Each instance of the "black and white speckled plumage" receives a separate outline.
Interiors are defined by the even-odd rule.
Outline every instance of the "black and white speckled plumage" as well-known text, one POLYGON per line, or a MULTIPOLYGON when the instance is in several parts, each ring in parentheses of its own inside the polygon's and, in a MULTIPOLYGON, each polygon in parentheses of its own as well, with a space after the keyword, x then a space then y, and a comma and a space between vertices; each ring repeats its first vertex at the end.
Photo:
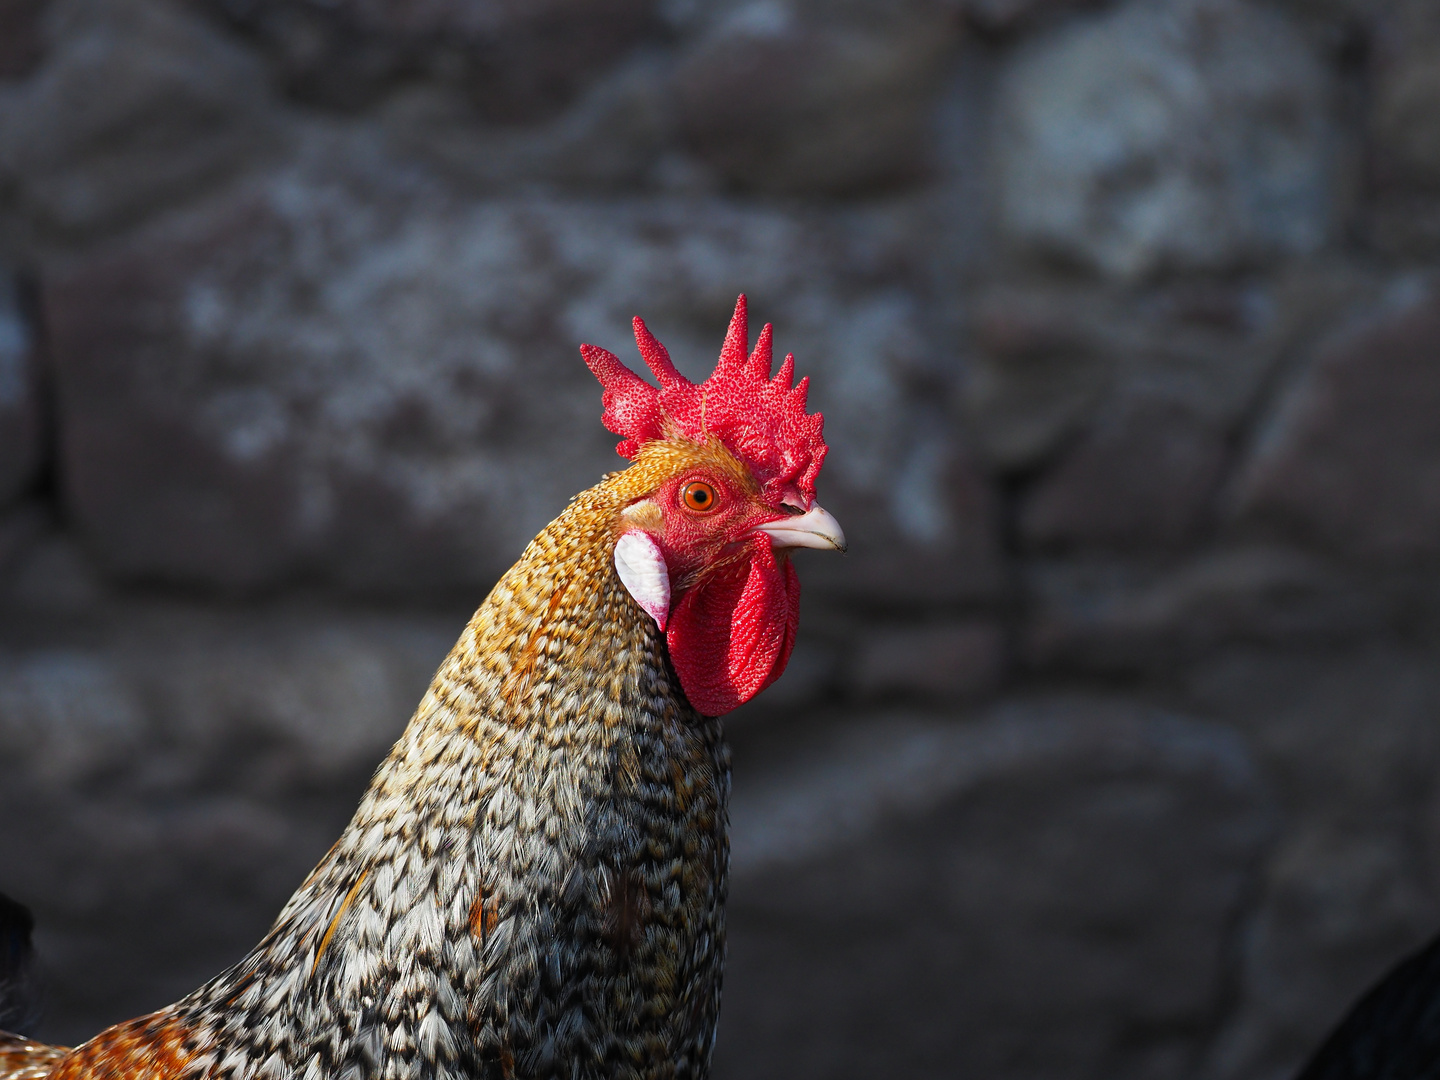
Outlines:
POLYGON ((169 1009, 104 1033, 61 1060, 51 1077, 107 1075, 275 1080, 469 1078, 696 1078, 708 1075, 718 1012, 724 948, 729 762, 719 721, 696 714, 680 692, 657 627, 617 582, 612 560, 618 514, 670 466, 658 451, 576 498, 501 580, 468 624, 340 839, 285 906, 268 935, 248 957, 169 1009))

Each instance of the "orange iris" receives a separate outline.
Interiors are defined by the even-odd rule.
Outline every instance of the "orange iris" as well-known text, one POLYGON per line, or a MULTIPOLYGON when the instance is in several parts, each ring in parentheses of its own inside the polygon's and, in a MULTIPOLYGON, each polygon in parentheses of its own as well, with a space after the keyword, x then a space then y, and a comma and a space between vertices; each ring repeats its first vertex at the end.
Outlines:
POLYGON ((693 511, 706 512, 712 509, 716 502, 716 493, 712 486, 702 481, 694 481, 684 486, 681 495, 684 505, 693 511))

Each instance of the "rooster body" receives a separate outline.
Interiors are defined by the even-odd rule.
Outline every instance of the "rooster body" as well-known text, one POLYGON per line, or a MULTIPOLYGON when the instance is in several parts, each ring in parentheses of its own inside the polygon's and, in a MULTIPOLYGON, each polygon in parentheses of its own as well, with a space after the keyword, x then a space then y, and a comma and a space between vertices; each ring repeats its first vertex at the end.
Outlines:
MULTIPOLYGON (((728 860, 729 759, 717 714, 776 678, 793 642, 797 592, 786 545, 843 547, 843 537, 795 478, 816 454, 774 472, 708 434, 665 419, 665 434, 612 414, 617 376, 598 349, 585 355, 606 386, 607 424, 632 438, 633 465, 580 495, 536 538, 475 613, 369 788, 350 824, 251 954, 177 1004, 114 1027, 69 1052, 15 1040, 0 1043, 0 1080, 233 1078, 237 1080, 317 1080, 493 1078, 700 1078, 708 1075, 720 1002, 728 860)), ((746 339, 743 296, 726 343, 746 339)), ((623 394, 650 387, 626 370, 623 394)), ((636 319, 643 354, 653 339, 636 319)), ((761 337, 769 376, 769 327, 761 337)))

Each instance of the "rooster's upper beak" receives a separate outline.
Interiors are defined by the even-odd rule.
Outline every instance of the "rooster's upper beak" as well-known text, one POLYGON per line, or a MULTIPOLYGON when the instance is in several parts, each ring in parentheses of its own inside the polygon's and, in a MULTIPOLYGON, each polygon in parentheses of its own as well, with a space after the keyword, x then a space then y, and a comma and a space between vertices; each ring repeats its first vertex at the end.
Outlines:
POLYGON ((845 536, 837 520, 819 505, 815 503, 808 511, 800 515, 769 522, 756 526, 755 530, 769 535, 775 548, 810 548, 826 550, 832 549, 844 552, 848 549, 845 536))

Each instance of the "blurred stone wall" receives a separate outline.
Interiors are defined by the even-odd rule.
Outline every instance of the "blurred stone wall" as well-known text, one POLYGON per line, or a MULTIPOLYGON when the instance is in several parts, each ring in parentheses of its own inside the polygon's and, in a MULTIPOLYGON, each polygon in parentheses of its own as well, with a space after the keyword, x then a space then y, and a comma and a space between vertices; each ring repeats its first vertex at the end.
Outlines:
POLYGON ((1428 0, 53 0, 0 0, 0 887, 36 908, 51 992, 44 1036, 69 1041, 175 998, 244 952, 335 834, 469 612, 525 542, 575 492, 618 464, 578 342, 628 351, 628 318, 641 313, 692 376, 709 371, 737 291, 810 376, 832 448, 821 491, 854 542, 848 559, 804 558, 805 626, 786 678, 730 722, 735 751, 733 935, 716 1072, 726 1078, 948 1077, 1281 1080, 1366 982, 1440 925, 1440 24, 1428 0))

